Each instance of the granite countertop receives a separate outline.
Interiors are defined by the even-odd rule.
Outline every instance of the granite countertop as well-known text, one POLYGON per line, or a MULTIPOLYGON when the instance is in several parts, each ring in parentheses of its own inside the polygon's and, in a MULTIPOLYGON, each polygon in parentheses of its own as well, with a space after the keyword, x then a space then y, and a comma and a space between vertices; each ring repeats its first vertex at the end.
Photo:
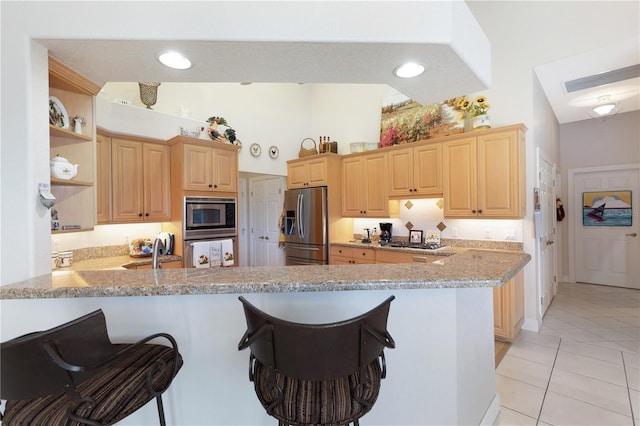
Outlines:
POLYGON ((21 282, 0 287, 0 299, 23 299, 176 295, 335 291, 360 290, 498 287, 507 282, 530 261, 531 255, 517 251, 496 251, 467 249, 453 256, 444 256, 435 263, 403 264, 325 265, 262 267, 242 267, 202 269, 116 270, 57 271, 21 282))
MULTIPOLYGON (((142 257, 132 257, 128 255, 122 255, 120 256, 115 256, 87 259, 73 262, 71 266, 59 268, 53 271, 76 271, 99 270, 122 269, 127 269, 145 265, 150 265, 152 262, 152 256, 142 257)), ((159 263, 162 263, 182 260, 182 256, 168 255, 157 256, 159 263)))

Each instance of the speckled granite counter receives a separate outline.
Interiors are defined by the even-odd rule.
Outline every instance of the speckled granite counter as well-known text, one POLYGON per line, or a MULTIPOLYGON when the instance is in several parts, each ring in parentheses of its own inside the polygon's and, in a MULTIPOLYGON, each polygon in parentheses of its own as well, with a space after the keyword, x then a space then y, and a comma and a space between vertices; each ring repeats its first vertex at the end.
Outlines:
POLYGON ((519 252, 471 250, 466 249, 453 256, 444 257, 433 264, 389 264, 268 267, 199 269, 123 270, 102 270, 58 271, 21 282, 0 287, 0 299, 25 299, 135 296, 253 293, 313 292, 328 291, 492 287, 499 286, 510 279, 530 261, 530 255, 519 252))
MULTIPOLYGON (((121 255, 121 256, 99 257, 101 258, 86 259, 74 262, 71 266, 60 268, 53 271, 79 271, 96 270, 119 269, 125 269, 134 268, 139 266, 150 265, 152 262, 152 257, 147 257, 135 258, 128 255, 121 255)), ((178 261, 182 260, 181 256, 169 255, 158 256, 159 263, 178 261)))

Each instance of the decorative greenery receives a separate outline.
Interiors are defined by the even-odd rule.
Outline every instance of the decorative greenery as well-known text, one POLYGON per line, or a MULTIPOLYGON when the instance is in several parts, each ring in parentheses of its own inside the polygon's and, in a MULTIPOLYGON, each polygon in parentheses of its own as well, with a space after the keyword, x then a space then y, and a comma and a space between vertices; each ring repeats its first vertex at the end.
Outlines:
POLYGON ((474 117, 486 114, 491 106, 487 102, 485 97, 481 95, 476 97, 474 101, 470 101, 465 95, 456 99, 455 104, 455 108, 463 112, 463 118, 470 117, 474 117))
POLYGON ((209 117, 207 120, 208 123, 212 123, 215 122, 216 124, 230 127, 224 117, 212 116, 213 117, 209 117))

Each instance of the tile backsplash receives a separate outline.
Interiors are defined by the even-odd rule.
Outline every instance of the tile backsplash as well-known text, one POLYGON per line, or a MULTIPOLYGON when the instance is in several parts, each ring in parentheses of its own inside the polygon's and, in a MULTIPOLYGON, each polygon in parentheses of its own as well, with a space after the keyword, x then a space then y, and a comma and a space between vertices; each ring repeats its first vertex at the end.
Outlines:
POLYGON ((523 243, 523 220, 471 219, 454 219, 444 218, 441 199, 435 198, 433 199, 423 199, 401 200, 400 205, 400 214, 398 218, 354 219, 354 234, 366 234, 365 228, 369 228, 374 235, 379 235, 380 231, 379 222, 392 222, 392 236, 408 238, 410 229, 421 230, 425 233, 432 231, 440 231, 441 239, 452 239, 486 241, 503 241, 511 243, 523 243))

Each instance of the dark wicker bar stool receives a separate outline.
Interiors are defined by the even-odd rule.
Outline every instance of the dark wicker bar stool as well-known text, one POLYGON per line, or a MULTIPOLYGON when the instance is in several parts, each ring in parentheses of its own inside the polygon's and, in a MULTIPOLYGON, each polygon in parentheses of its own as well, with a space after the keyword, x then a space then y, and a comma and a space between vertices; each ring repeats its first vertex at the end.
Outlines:
POLYGON ((19 425, 111 425, 125 418, 155 398, 161 425, 165 425, 164 413, 161 395, 165 392, 183 364, 176 342, 170 334, 162 333, 152 335, 132 344, 112 344, 108 336, 104 314, 101 309, 77 319, 46 331, 32 333, 2 343, 0 347, 0 364, 1 368, 0 397, 7 402, 2 418, 4 426, 19 425), (171 346, 147 343, 158 338, 166 339, 171 346))
POLYGON ((241 297, 247 324, 247 330, 238 345, 239 350, 251 347, 249 378, 253 382, 257 396, 269 415, 276 418, 280 426, 291 425, 343 425, 351 423, 357 426, 360 418, 371 410, 379 394, 381 381, 386 375, 384 348, 395 348, 395 343, 387 330, 387 319, 393 295, 378 306, 366 313, 348 320, 334 323, 315 325, 289 322, 266 314, 241 297))

